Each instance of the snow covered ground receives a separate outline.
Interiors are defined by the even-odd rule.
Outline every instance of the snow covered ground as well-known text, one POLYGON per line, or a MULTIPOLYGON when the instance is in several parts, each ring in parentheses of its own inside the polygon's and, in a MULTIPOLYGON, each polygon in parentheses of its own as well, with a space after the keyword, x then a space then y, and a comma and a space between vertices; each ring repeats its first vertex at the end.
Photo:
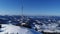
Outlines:
POLYGON ((0 30, 1 31, 3 32, 0 32, 0 34, 43 34, 38 32, 37 32, 34 30, 23 27, 16 26, 11 24, 2 24, 2 28, 0 30))

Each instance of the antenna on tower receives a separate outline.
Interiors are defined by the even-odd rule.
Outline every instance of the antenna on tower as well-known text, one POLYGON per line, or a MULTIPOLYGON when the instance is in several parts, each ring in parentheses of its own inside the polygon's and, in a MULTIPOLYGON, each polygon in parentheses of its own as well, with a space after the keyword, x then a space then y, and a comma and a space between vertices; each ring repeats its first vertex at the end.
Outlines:
POLYGON ((21 6, 22 12, 22 18, 23 16, 23 0, 22 1, 22 8, 21 6))
POLYGON ((22 11, 22 16, 20 17, 22 17, 20 22, 21 24, 20 25, 24 27, 31 28, 31 26, 29 26, 29 22, 25 22, 27 18, 24 16, 23 11, 23 0, 21 0, 22 2, 21 6, 22 5, 21 9, 22 11))
POLYGON ((23 12, 23 0, 21 0, 21 23, 22 23, 24 19, 23 12))

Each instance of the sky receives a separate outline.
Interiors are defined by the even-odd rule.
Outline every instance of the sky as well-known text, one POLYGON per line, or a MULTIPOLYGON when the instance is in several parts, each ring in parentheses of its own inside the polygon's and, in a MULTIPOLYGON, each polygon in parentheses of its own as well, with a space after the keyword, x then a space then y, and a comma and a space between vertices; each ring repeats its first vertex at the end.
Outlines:
MULTIPOLYGON (((23 14, 26 15, 53 15, 60 16, 60 0, 23 0, 23 14)), ((5 14, 10 15, 21 15, 22 13, 21 6, 22 8, 22 0, 0 0, 0 14, 3 15, 7 15, 5 14)))

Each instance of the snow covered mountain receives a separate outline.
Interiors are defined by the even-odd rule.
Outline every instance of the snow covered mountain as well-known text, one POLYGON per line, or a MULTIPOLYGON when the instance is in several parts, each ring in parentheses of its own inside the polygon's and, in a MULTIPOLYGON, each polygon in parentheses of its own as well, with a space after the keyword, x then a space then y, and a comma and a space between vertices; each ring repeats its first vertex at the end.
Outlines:
POLYGON ((10 24, 1 24, 2 26, 2 28, 0 28, 0 32, 1 30, 0 34, 43 34, 35 31, 36 30, 25 28, 26 27, 21 27, 10 24))

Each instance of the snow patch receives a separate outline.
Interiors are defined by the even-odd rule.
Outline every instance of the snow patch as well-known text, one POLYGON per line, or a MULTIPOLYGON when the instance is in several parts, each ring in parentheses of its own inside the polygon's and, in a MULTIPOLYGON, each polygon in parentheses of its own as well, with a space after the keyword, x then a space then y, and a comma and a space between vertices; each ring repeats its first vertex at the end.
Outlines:
POLYGON ((5 33, 12 34, 13 33, 14 34, 18 34, 16 33, 21 34, 43 34, 38 32, 37 32, 34 30, 23 27, 21 27, 9 24, 2 24, 3 29, 2 27, 0 30, 4 31, 2 32, 0 32, 0 34, 7 34, 5 33))

